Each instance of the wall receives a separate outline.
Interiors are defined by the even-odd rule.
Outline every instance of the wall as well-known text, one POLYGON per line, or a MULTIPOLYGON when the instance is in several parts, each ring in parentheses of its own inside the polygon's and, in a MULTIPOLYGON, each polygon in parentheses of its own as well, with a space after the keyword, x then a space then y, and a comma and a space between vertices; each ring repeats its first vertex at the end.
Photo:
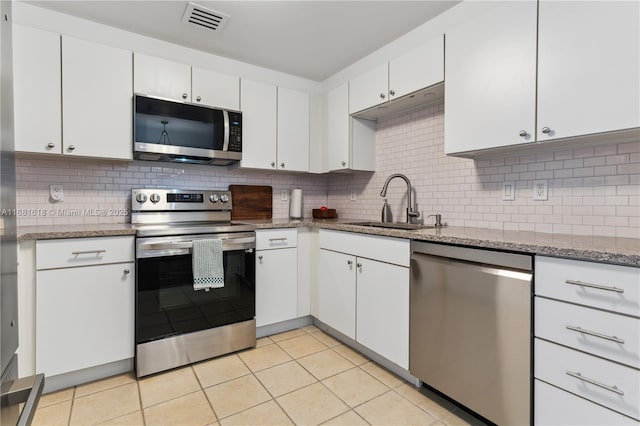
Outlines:
POLYGON ((273 214, 274 218, 288 218, 289 202, 280 200, 280 191, 300 187, 303 191, 303 215, 311 218, 311 210, 327 203, 326 176, 233 169, 211 166, 177 165, 162 163, 135 161, 130 163, 87 159, 48 158, 23 156, 16 160, 17 183, 17 204, 21 210, 18 219, 18 226, 64 224, 124 223, 130 222, 130 214, 120 214, 119 210, 129 210, 131 206, 131 189, 143 187, 163 187, 193 189, 215 189, 226 190, 230 184, 272 185, 274 191, 273 214), (52 182, 64 184, 64 201, 55 203, 49 199, 49 186, 52 182), (107 212, 102 216, 94 215, 95 208, 107 212))
MULTIPOLYGON (((443 152, 443 104, 422 108, 393 117, 378 120, 376 135, 376 172, 351 175, 332 175, 328 182, 329 206, 337 209, 344 219, 379 220, 383 201, 379 194, 386 177, 393 173, 405 173, 410 179, 414 188, 414 199, 425 223, 432 223, 433 218, 425 218, 427 214, 440 213, 448 225, 488 228, 503 230, 520 230, 583 235, 599 235, 640 238, 640 142, 567 149, 531 154, 512 155, 480 160, 464 159, 445 156, 443 152), (548 179, 548 201, 535 201, 531 199, 534 179, 548 179), (502 201, 501 194, 503 181, 516 181, 516 197, 514 201, 502 201), (350 200, 352 189, 356 194, 356 202, 350 200)), ((406 187, 403 181, 395 179, 389 187, 388 196, 395 221, 405 221, 406 187)))

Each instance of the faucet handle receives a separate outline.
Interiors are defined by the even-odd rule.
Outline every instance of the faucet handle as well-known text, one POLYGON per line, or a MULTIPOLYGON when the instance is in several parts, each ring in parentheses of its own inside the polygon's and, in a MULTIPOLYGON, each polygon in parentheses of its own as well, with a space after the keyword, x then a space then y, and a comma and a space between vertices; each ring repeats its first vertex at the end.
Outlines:
POLYGON ((441 220, 442 217, 441 214, 434 214, 432 215, 428 215, 428 217, 435 217, 435 226, 437 227, 441 227, 443 226, 441 220))

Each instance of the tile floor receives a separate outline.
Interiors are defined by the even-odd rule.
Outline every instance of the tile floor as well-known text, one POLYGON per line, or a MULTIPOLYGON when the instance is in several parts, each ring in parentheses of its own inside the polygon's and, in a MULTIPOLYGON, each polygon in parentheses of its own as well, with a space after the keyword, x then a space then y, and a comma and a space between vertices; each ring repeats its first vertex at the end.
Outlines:
POLYGON ((415 387, 377 365, 313 326, 259 339, 256 348, 225 356, 136 381, 133 374, 126 374, 52 393, 42 397, 33 421, 34 425, 229 425, 309 425, 313 424, 340 425, 464 425, 478 423, 467 414, 439 397, 418 391, 415 387))

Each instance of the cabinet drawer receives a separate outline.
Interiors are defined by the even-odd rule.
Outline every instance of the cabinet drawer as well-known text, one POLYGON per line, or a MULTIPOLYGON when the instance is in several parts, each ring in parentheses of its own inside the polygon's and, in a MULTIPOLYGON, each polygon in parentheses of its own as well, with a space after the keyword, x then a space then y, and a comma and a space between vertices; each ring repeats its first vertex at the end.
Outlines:
POLYGON ((640 319, 547 299, 536 297, 535 302, 535 336, 546 339, 631 366, 640 369, 640 319))
POLYGON ((609 361, 564 347, 539 339, 535 339, 535 377, 548 383, 636 419, 640 419, 640 371, 609 361), (580 374, 579 378, 569 374, 580 374))
POLYGON ((617 425, 639 425, 636 421, 630 418, 591 402, 541 381, 535 380, 535 390, 534 425, 560 426, 562 425, 571 426, 577 425, 588 426, 617 425))
POLYGON ((604 264, 545 257, 535 256, 535 288, 536 294, 548 297, 640 317, 640 268, 604 264))
POLYGON ((319 240, 320 248, 345 253, 352 254, 357 256, 408 267, 410 262, 410 240, 406 239, 377 236, 330 230, 320 229, 319 236, 319 240))
POLYGON ((256 249, 259 250, 275 249, 297 247, 297 229, 293 228, 291 229, 280 229, 262 230, 256 231, 256 249))
POLYGON ((102 237, 98 238, 84 238, 57 240, 44 240, 36 242, 36 270, 48 269, 105 264, 123 262, 131 262, 135 260, 134 251, 134 237, 102 237))

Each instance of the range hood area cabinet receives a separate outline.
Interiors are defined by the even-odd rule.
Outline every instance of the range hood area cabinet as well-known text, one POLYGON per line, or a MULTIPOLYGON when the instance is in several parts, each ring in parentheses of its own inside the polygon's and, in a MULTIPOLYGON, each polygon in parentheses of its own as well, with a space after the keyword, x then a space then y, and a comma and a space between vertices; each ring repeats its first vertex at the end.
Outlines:
POLYGON ((236 111, 240 110, 240 80, 239 76, 233 76, 165 59, 138 53, 134 53, 134 92, 150 96, 154 96, 184 102, 189 102, 217 108, 228 109, 236 111))
POLYGON ((75 156, 131 160, 132 108, 131 98, 132 76, 132 53, 125 50, 23 26, 15 25, 14 50, 14 72, 16 76, 14 87, 15 101, 14 105, 16 133, 15 146, 16 151, 75 156), (38 126, 33 125, 33 116, 38 117, 38 126))
POLYGON ((611 2, 601 1, 583 2, 524 1, 504 3, 447 32, 444 148, 446 154, 471 157, 485 150, 623 130, 637 135, 640 124, 640 5, 636 2, 611 2))

